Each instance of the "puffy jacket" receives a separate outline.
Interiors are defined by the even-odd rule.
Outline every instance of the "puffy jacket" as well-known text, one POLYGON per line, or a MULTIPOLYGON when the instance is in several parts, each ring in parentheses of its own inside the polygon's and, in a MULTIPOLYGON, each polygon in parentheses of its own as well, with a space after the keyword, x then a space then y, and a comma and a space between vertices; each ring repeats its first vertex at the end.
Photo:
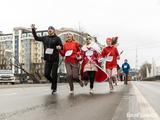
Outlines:
POLYGON ((80 44, 76 41, 75 40, 69 41, 68 40, 64 43, 63 48, 63 50, 60 50, 60 54, 63 56, 65 56, 65 53, 69 50, 73 50, 73 52, 70 56, 66 56, 65 58, 65 62, 68 62, 73 64, 78 63, 77 56, 79 55, 80 51, 80 44))
POLYGON ((56 48, 56 46, 60 45, 61 47, 62 45, 62 41, 61 40, 57 35, 49 36, 38 37, 35 30, 33 29, 32 28, 32 33, 34 37, 34 38, 36 41, 40 41, 43 42, 44 48, 44 60, 48 61, 49 62, 59 62, 59 52, 56 48), (51 54, 46 54, 47 47, 48 48, 49 48, 53 49, 53 53, 51 54))

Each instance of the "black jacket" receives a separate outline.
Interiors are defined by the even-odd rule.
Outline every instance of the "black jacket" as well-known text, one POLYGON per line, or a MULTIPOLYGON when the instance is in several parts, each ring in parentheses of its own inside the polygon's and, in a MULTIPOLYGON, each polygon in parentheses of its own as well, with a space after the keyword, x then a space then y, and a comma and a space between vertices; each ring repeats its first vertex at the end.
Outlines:
POLYGON ((56 35, 52 36, 48 36, 38 37, 35 30, 33 29, 32 28, 32 33, 34 37, 35 40, 43 42, 44 48, 44 60, 48 61, 49 62, 59 62, 59 52, 56 48, 56 46, 60 45, 61 46, 62 46, 62 42, 60 38, 56 35), (46 54, 45 52, 47 48, 49 48, 53 49, 53 53, 51 54, 46 54))

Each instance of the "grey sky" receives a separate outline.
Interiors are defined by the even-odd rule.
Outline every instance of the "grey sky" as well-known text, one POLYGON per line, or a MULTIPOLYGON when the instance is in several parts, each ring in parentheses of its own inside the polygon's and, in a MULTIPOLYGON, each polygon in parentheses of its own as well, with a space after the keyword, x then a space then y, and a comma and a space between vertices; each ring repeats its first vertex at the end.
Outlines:
POLYGON ((160 13, 160 0, 38 0, 1 0, 1 5, 0 9, 1 13, 0 26, 0 30, 4 31, 5 34, 11 32, 13 27, 18 26, 30 27, 30 23, 35 23, 38 29, 46 29, 49 25, 53 25, 57 28, 66 27, 70 27, 78 29, 80 25, 81 30, 88 32, 92 35, 96 35, 101 43, 104 44, 107 37, 114 36, 119 36, 119 51, 124 50, 124 51, 119 62, 121 64, 124 58, 127 58, 131 64, 132 67, 135 67, 135 63, 136 49, 137 47, 138 59, 138 66, 147 61, 151 62, 152 58, 157 59, 157 64, 160 59, 160 54, 157 54, 160 49, 160 33, 159 35, 160 27, 160 13))

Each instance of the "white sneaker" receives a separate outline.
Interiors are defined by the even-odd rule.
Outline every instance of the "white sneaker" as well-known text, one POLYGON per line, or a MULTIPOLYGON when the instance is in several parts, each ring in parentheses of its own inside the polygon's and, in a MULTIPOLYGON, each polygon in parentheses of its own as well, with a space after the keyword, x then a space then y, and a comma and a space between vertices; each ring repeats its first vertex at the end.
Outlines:
POLYGON ((93 89, 90 89, 90 94, 93 94, 94 93, 93 89))
POLYGON ((74 94, 74 91, 71 91, 68 93, 73 94, 74 94))

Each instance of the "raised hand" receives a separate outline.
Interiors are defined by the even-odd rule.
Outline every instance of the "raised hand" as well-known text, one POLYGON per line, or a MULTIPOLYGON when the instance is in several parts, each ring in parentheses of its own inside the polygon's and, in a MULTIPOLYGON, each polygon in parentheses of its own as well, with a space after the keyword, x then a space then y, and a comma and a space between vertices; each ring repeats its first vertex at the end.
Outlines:
POLYGON ((35 27, 35 24, 31 24, 31 28, 33 29, 37 29, 35 27))

